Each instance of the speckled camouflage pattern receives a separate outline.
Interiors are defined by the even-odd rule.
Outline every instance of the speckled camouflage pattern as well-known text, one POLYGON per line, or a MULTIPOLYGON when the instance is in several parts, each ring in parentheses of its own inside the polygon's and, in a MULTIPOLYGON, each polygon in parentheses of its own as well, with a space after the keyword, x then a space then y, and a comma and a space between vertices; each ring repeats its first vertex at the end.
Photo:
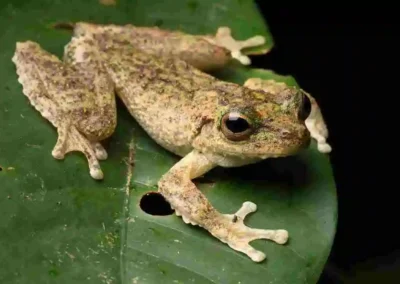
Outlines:
MULTIPOLYGON (((74 36, 65 49, 63 62, 45 51, 38 44, 29 41, 18 44, 13 58, 24 93, 36 109, 57 128, 59 136, 52 153, 55 158, 63 158, 65 153, 76 150, 83 152, 87 156, 92 177, 98 179, 104 178, 97 159, 107 159, 107 153, 99 142, 112 134, 116 125, 115 93, 119 96, 131 114, 151 137, 163 147, 183 157, 158 181, 159 189, 184 222, 203 227, 214 236, 234 249, 245 253, 254 261, 262 261, 266 255, 248 244, 254 239, 268 239, 284 245, 288 238, 288 231, 252 229, 246 226, 243 221, 247 214, 256 210, 256 205, 251 202, 244 202, 242 207, 234 214, 220 214, 191 181, 217 166, 236 167, 256 162, 263 159, 294 154, 308 145, 310 138, 303 116, 305 93, 296 88, 278 88, 252 85, 249 80, 249 87, 218 80, 203 71, 222 66, 231 59, 228 51, 199 36, 160 30, 156 28, 138 28, 131 26, 104 26, 85 23, 74 24, 74 36), (238 141, 231 141, 221 125, 224 114, 235 112, 243 116, 251 127, 251 132, 238 141)), ((234 40, 227 37, 233 50, 237 53, 234 40)))

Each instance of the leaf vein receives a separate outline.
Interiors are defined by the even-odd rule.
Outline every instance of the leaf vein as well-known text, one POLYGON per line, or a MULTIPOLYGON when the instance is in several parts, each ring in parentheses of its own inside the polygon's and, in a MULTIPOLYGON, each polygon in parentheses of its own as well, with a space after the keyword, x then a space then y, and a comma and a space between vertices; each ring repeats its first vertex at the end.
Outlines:
POLYGON ((180 265, 168 259, 160 257, 145 251, 141 250, 136 247, 133 247, 129 246, 129 248, 135 251, 137 251, 152 257, 163 261, 173 265, 174 266, 184 269, 197 275, 207 280, 212 283, 216 283, 215 281, 203 275, 196 271, 182 265, 180 265))
POLYGON ((126 160, 127 166, 126 181, 125 188, 125 192, 123 208, 122 210, 123 214, 123 226, 121 234, 121 243, 122 241, 120 252, 120 275, 122 283, 126 283, 125 275, 126 275, 125 261, 124 257, 126 249, 126 245, 128 237, 128 222, 130 203, 130 185, 133 173, 134 167, 135 148, 134 141, 133 137, 128 145, 129 152, 127 162, 126 160))

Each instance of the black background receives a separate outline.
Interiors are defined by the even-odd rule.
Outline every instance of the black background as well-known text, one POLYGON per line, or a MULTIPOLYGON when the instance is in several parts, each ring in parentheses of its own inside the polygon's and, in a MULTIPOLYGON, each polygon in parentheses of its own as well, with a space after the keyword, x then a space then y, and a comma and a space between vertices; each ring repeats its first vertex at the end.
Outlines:
POLYGON ((397 9, 388 7, 381 9, 356 6, 351 10, 348 6, 338 7, 326 4, 303 8, 290 6, 285 2, 280 5, 273 5, 264 1, 257 1, 274 38, 275 44, 274 49, 266 56, 252 58, 254 66, 272 69, 280 73, 294 76, 302 88, 311 93, 318 100, 330 132, 329 141, 334 149, 330 155, 338 192, 338 226, 333 250, 319 283, 400 283, 400 235, 397 228, 400 204, 396 192, 399 187, 397 180, 399 176, 395 156, 400 143, 396 135, 399 128, 396 124, 400 110, 397 101, 400 94, 399 62, 396 53, 400 51, 396 39, 400 34, 394 21, 399 17, 396 13, 397 9))

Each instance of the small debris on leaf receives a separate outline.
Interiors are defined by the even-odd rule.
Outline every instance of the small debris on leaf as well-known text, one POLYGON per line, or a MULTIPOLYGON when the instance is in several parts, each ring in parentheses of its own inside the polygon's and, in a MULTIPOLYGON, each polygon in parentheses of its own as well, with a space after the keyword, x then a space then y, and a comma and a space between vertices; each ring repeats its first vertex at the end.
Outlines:
POLYGON ((112 6, 117 4, 116 2, 118 1, 114 0, 99 0, 99 3, 106 6, 112 6))

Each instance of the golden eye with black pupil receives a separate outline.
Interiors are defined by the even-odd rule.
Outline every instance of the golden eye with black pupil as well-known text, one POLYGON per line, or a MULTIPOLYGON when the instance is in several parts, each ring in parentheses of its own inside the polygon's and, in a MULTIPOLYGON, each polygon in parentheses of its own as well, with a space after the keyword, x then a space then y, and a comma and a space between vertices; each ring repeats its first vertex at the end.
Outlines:
POLYGON ((251 134, 253 132, 253 128, 250 119, 244 115, 240 113, 236 112, 231 112, 226 114, 222 117, 221 126, 222 132, 226 138, 232 141, 239 141, 247 139, 251 134))
POLYGON ((299 110, 298 117, 300 120, 305 121, 308 117, 310 115, 311 109, 311 104, 310 100, 307 95, 304 95, 303 101, 301 106, 299 110))

